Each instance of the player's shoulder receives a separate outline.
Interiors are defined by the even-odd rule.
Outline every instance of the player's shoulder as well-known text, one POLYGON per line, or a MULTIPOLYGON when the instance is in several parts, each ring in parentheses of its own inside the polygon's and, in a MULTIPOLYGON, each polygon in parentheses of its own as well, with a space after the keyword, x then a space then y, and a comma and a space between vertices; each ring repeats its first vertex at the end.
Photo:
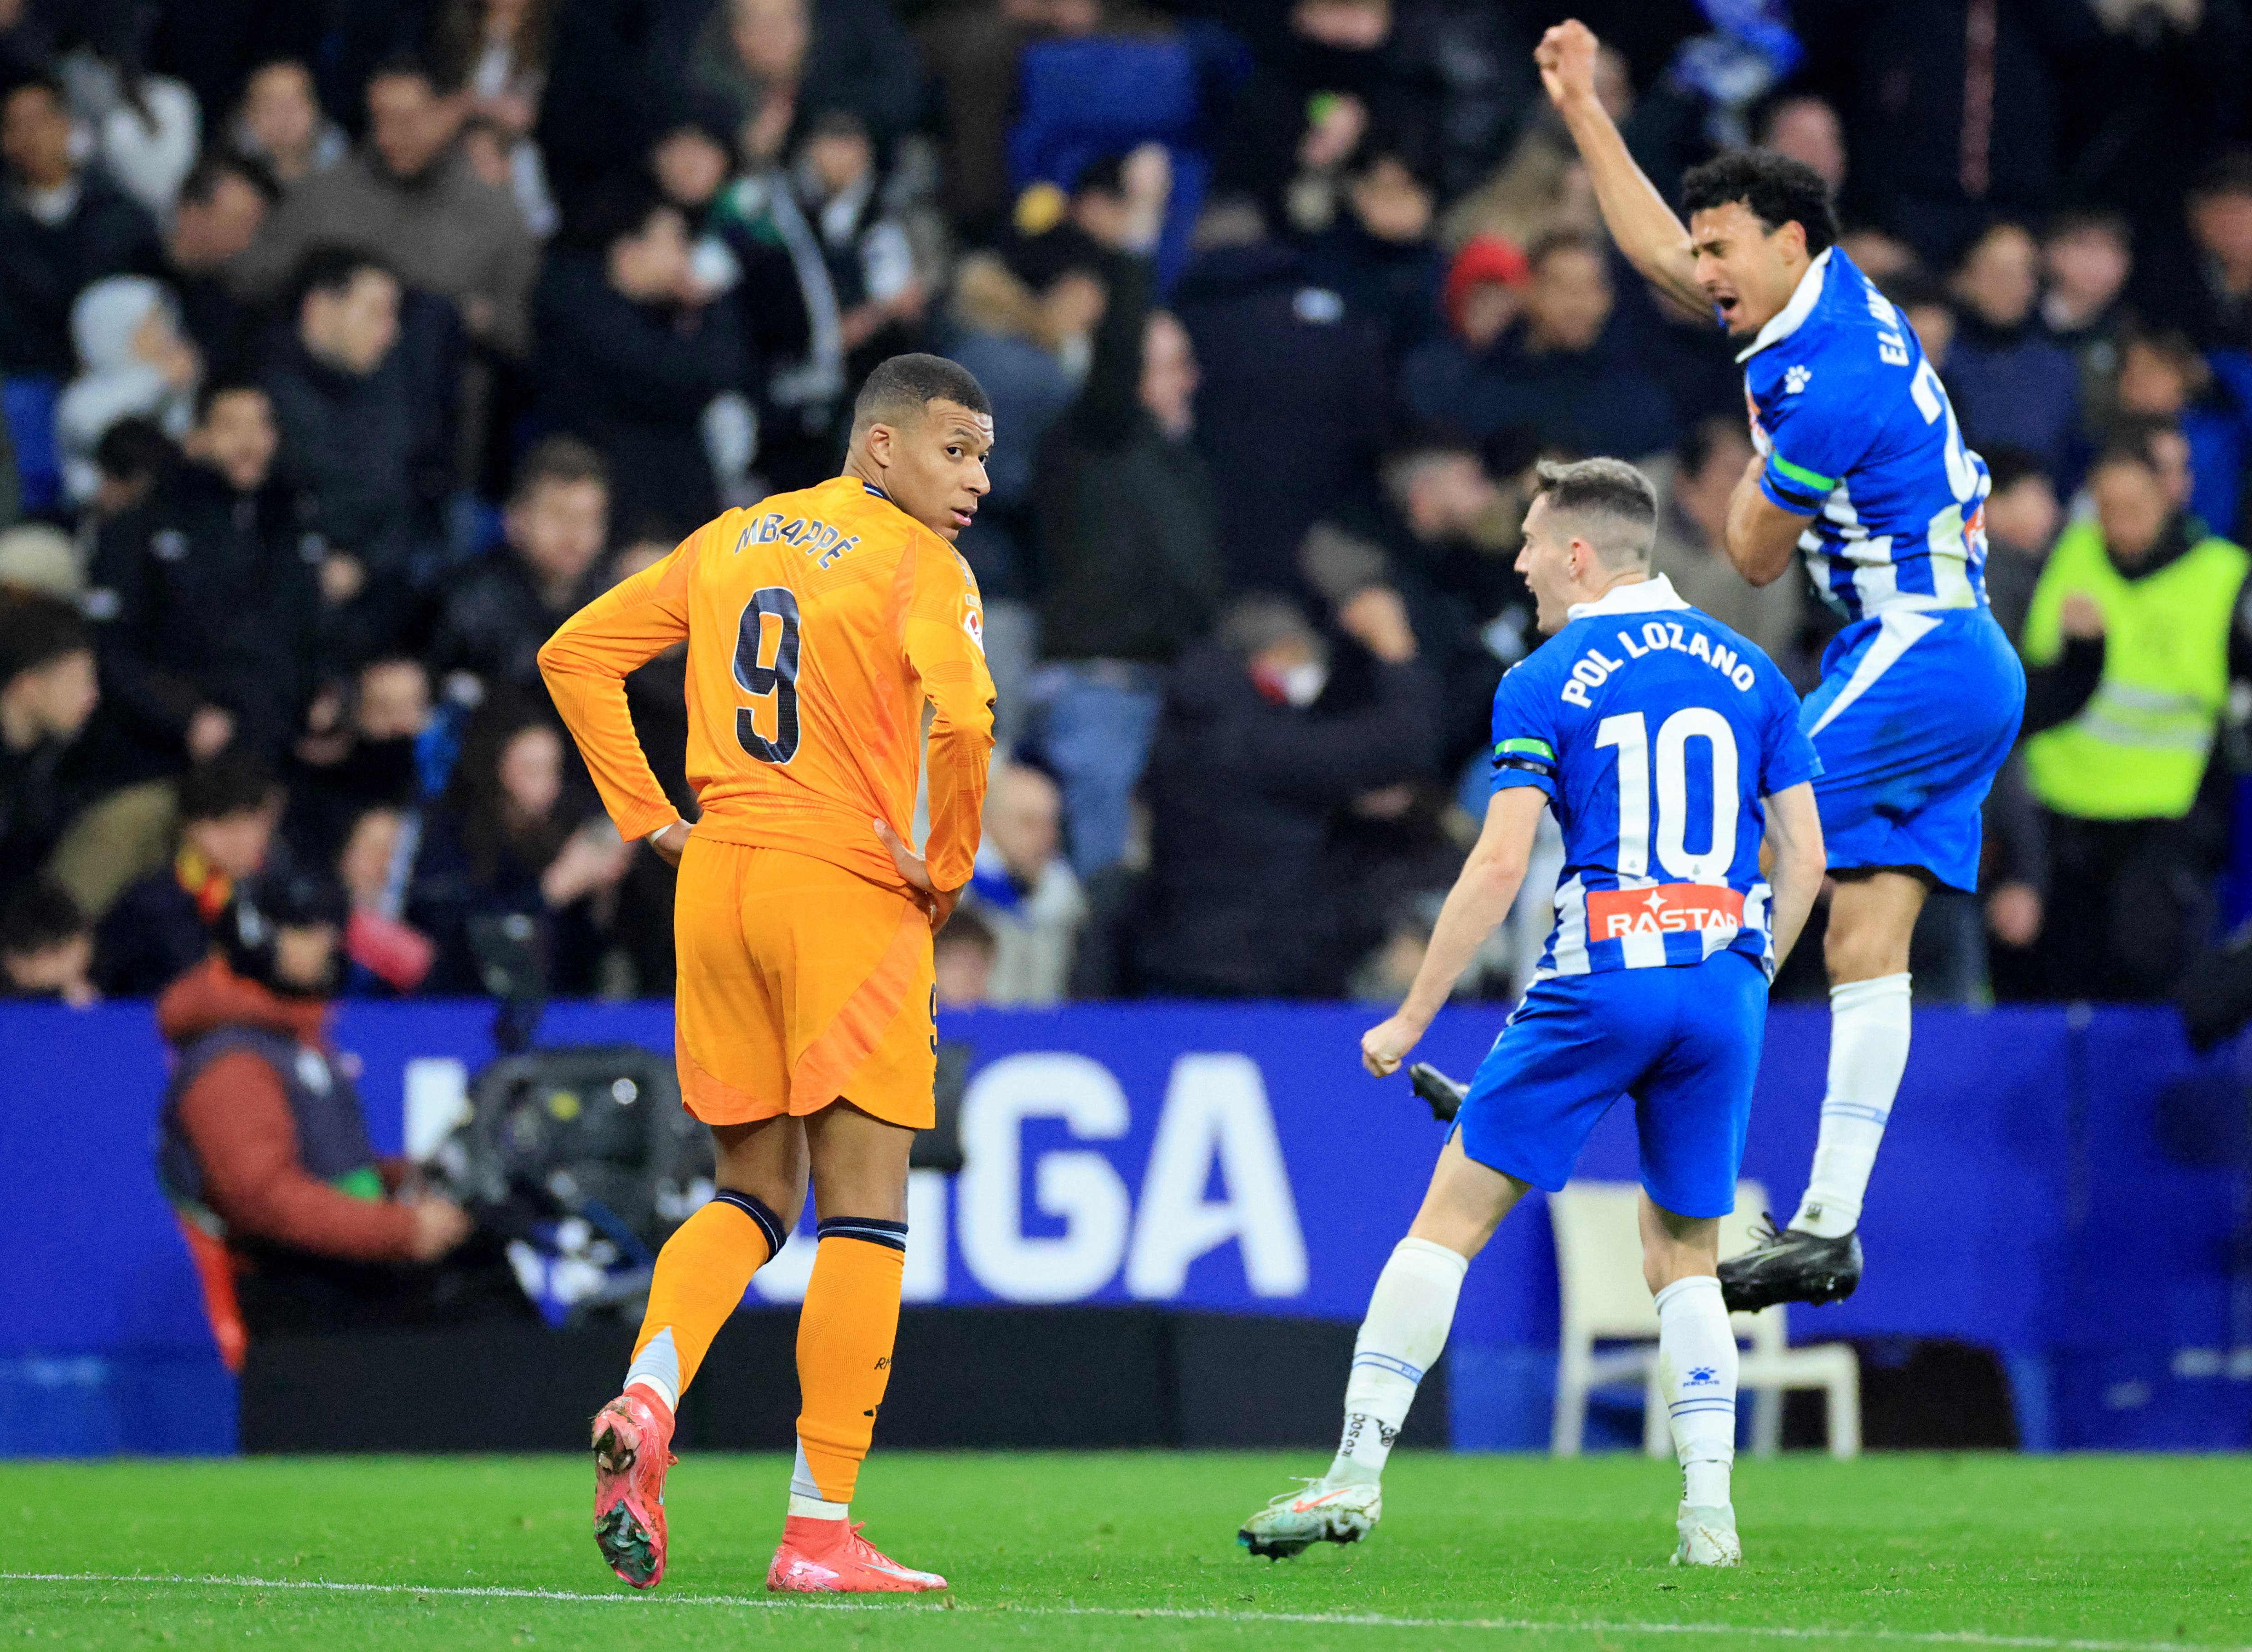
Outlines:
POLYGON ((1792 308, 1801 310, 1788 328, 1747 355, 1744 364, 1748 384, 1762 404, 1773 398, 1786 403, 1825 404, 1860 395, 1888 372, 1913 364, 1913 339, 1898 311, 1840 249, 1833 247, 1825 254, 1819 285, 1806 303, 1795 295, 1792 308))

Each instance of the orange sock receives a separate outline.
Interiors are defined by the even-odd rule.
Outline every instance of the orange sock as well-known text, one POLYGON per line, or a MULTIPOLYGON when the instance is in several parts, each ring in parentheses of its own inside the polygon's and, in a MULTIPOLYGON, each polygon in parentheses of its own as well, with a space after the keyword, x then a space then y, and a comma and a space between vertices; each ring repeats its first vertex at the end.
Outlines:
POLYGON ((792 1486, 793 1496, 847 1505, 872 1437, 875 1418, 887 1388, 899 1316, 907 1230, 904 1223, 859 1218, 833 1218, 820 1223, 821 1240, 801 1315, 796 1351, 803 1407, 797 1424, 799 1454, 792 1486))
POLYGON ((718 1331, 738 1306, 753 1275, 780 1246, 787 1234, 777 1215, 756 1197, 723 1189, 687 1219, 664 1245, 657 1261, 644 1317, 625 1385, 640 1383, 657 1391, 672 1409, 693 1378, 718 1331))

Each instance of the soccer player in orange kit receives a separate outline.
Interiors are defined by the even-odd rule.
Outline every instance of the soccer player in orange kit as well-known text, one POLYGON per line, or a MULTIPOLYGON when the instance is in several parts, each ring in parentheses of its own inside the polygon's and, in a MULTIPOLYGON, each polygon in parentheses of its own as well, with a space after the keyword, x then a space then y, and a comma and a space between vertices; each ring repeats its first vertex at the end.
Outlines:
POLYGON ((989 400, 972 374, 942 357, 916 354, 886 360, 859 393, 843 475, 723 516, 569 620, 539 653, 541 670, 620 830, 678 865, 677 1056, 686 1107, 713 1132, 718 1191, 663 1247, 624 1391, 595 1417, 596 1542, 616 1575, 639 1588, 657 1584, 666 1561, 662 1489, 678 1401, 750 1280, 793 1230, 810 1168, 820 1236, 796 1342, 802 1404, 788 1520, 768 1577, 769 1589, 812 1593, 940 1590, 945 1579, 893 1563, 860 1537, 848 1508, 890 1374, 904 1263, 909 1142, 933 1121, 935 1036, 933 940, 972 871, 991 743, 993 685, 983 656, 983 607, 970 568, 950 545, 989 489, 984 460, 994 440, 989 400), (701 812, 692 829, 666 801, 634 736, 622 677, 684 637, 688 644, 689 774, 701 812), (928 831, 922 857, 908 849, 928 712, 928 831))

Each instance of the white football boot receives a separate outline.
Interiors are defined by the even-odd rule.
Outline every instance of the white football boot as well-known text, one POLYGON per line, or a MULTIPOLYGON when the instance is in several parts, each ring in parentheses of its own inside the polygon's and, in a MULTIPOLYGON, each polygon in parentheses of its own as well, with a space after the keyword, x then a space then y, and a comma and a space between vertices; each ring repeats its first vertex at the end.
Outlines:
POLYGON ((1741 1551, 1732 1503, 1693 1506, 1683 1502, 1677 1512, 1678 1546, 1671 1564, 1709 1567, 1733 1567, 1741 1565, 1741 1551))
POLYGON ((1372 1481, 1333 1484, 1324 1479, 1309 1482, 1301 1492, 1282 1494, 1247 1520, 1239 1531, 1238 1541, 1254 1555, 1275 1559, 1296 1557, 1316 1542, 1357 1543, 1373 1531, 1382 1515, 1380 1483, 1372 1481))

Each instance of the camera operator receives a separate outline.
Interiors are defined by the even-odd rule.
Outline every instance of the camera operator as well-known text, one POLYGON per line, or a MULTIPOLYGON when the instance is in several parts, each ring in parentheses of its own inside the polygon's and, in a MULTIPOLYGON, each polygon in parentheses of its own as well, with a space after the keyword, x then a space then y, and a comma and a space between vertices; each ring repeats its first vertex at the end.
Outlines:
POLYGON ((157 1142, 159 1181, 185 1224, 222 1243, 243 1323, 251 1335, 524 1315, 529 1311, 496 1239, 477 1231, 459 1204, 421 1194, 403 1162, 377 1158, 345 1058, 329 1041, 326 1027, 340 971, 339 935, 347 914, 342 893, 324 878, 266 874, 240 885, 217 924, 213 954, 169 988, 156 1003, 159 1025, 176 1057, 157 1142))

